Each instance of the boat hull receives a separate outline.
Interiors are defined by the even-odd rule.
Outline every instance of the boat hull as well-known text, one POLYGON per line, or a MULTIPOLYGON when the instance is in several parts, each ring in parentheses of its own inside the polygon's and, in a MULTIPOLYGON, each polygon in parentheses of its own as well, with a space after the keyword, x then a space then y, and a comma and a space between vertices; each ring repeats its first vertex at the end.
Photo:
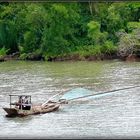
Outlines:
POLYGON ((54 104, 48 104, 44 107, 40 106, 34 106, 29 110, 23 110, 16 108, 2 108, 5 110, 7 114, 6 113, 6 117, 14 117, 19 116, 17 117, 22 117, 30 115, 40 114, 47 113, 58 110, 58 109, 60 106, 60 104, 56 104, 58 103, 54 104))

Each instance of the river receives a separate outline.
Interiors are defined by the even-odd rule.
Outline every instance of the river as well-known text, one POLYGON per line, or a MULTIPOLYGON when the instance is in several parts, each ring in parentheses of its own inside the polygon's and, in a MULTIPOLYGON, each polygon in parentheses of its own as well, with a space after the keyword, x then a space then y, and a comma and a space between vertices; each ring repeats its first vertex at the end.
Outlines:
POLYGON ((59 93, 64 93, 69 90, 80 87, 99 92, 123 88, 131 86, 140 85, 140 62, 123 62, 115 60, 113 61, 102 61, 88 62, 84 61, 74 62, 71 61, 67 62, 53 62, 13 61, 1 62, 0 65, 0 138, 63 138, 126 138, 140 138, 140 88, 135 88, 116 92, 100 96, 93 97, 72 101, 67 104, 60 106, 59 110, 49 113, 36 115, 20 118, 9 118, 5 117, 5 113, 2 107, 9 106, 9 94, 28 94, 32 95, 32 103, 42 103, 52 96, 59 93))

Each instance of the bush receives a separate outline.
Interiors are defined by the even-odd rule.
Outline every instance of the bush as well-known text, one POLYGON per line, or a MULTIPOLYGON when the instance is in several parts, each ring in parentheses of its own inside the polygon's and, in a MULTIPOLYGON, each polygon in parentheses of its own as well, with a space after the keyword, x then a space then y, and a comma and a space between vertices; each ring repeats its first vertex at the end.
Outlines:
POLYGON ((0 57, 2 57, 6 56, 6 54, 8 51, 8 49, 7 49, 4 47, 0 49, 0 57))
POLYGON ((19 58, 22 60, 26 60, 28 56, 28 54, 24 53, 22 54, 21 54, 19 58))
POLYGON ((138 54, 140 46, 140 39, 139 35, 140 29, 136 29, 138 30, 135 30, 131 33, 130 34, 126 33, 121 34, 120 40, 118 46, 118 54, 122 57, 126 57, 130 55, 140 54, 138 54))
POLYGON ((111 55, 112 54, 117 53, 117 48, 113 43, 112 41, 106 41, 102 47, 101 46, 101 51, 103 54, 107 54, 111 55))

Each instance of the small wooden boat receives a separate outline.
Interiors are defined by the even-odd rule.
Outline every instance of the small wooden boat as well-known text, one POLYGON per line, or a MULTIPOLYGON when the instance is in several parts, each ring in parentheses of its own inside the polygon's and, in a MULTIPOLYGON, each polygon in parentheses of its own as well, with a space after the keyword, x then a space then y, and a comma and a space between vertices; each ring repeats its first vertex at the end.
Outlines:
POLYGON ((46 113, 58 110, 59 106, 60 108, 60 104, 59 102, 55 102, 49 101, 46 103, 42 105, 43 104, 39 105, 32 105, 31 100, 31 96, 27 95, 21 95, 23 96, 13 95, 9 95, 10 97, 10 106, 9 108, 5 107, 3 108, 6 112, 6 114, 7 112, 6 117, 22 117, 30 115, 45 113, 46 113), (11 98, 12 96, 18 96, 18 99, 19 97, 19 102, 15 102, 13 103, 11 102, 11 98), (25 101, 22 99, 26 99, 26 101, 25 101), (28 99, 29 97, 29 101, 28 99))

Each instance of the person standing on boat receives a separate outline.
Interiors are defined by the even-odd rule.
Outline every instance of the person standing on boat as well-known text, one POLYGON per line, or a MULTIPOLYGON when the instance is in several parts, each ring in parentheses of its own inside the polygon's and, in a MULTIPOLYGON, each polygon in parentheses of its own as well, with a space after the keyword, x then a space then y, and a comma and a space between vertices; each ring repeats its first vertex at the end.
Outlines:
POLYGON ((31 106, 29 103, 28 96, 25 96, 24 100, 24 104, 25 104, 23 107, 24 110, 30 110, 31 106))
POLYGON ((28 104, 28 98, 29 97, 25 96, 24 101, 25 104, 28 104))
POLYGON ((23 106, 22 107, 23 100, 21 95, 19 98, 18 105, 20 110, 23 106))

